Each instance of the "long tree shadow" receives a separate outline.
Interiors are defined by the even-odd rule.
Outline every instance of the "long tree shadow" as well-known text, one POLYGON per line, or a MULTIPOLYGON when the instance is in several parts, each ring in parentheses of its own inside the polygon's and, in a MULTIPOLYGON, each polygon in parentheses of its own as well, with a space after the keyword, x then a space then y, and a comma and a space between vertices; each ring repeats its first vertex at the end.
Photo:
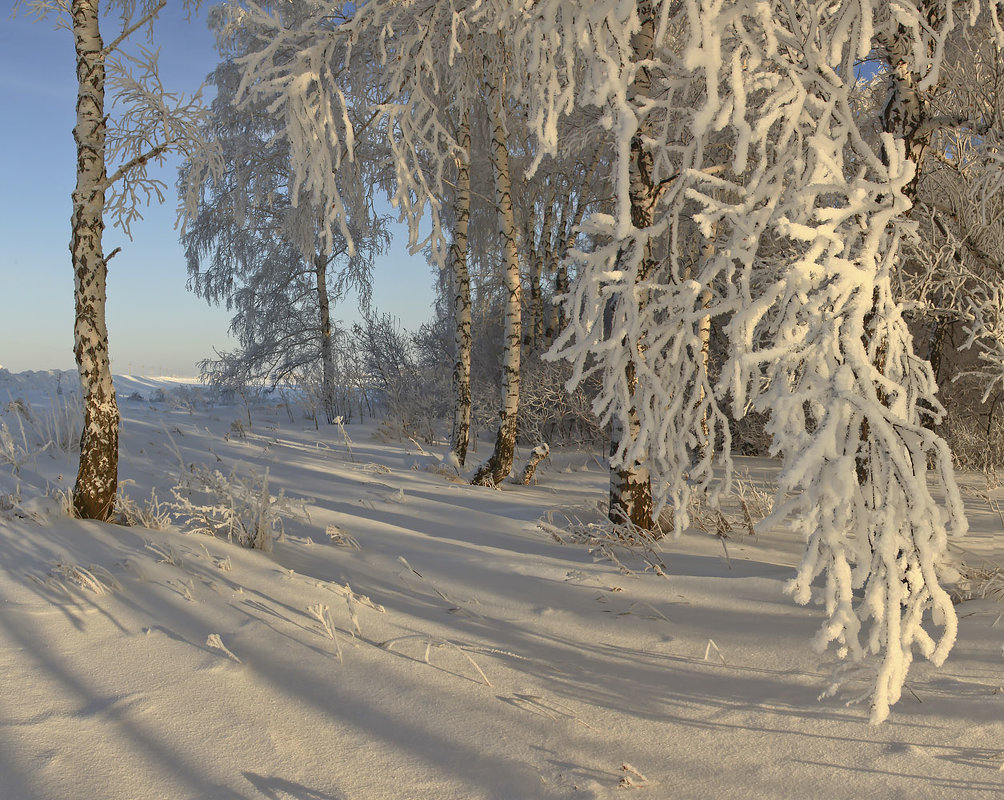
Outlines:
POLYGON ((277 777, 260 775, 249 771, 243 771, 243 776, 260 792, 269 800, 342 800, 348 796, 315 790, 296 782, 277 777))

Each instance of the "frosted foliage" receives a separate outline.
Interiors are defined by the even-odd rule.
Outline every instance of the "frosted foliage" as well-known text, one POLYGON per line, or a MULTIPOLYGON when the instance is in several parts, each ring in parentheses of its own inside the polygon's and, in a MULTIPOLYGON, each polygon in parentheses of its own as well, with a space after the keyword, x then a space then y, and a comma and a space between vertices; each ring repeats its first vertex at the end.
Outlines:
POLYGON ((374 176, 409 227, 409 244, 413 253, 425 248, 438 264, 445 267, 449 242, 441 218, 441 199, 449 194, 448 181, 458 157, 465 157, 456 139, 460 110, 469 107, 482 82, 471 67, 460 68, 470 34, 465 16, 467 4, 422 0, 408 3, 369 3, 357 9, 348 4, 310 1, 284 8, 277 16, 253 6, 245 9, 227 5, 222 37, 253 29, 261 45, 238 60, 244 76, 238 98, 266 103, 270 112, 281 116, 291 150, 293 169, 292 196, 307 196, 314 205, 331 209, 324 221, 328 238, 334 224, 353 248, 353 238, 345 220, 354 212, 335 179, 339 169, 354 159, 358 135, 381 139, 390 156, 387 172, 374 176))
POLYGON ((882 112, 891 120, 913 120, 908 104, 938 83, 949 31, 975 21, 979 6, 861 0, 840 2, 725 0, 536 0, 419 0, 348 5, 312 1, 283 5, 280 15, 230 6, 230 25, 257 31, 262 46, 241 61, 243 91, 283 117, 293 156, 296 188, 333 211, 326 223, 344 226, 346 215, 333 176, 365 128, 379 131, 392 155, 392 174, 378 177, 411 227, 412 247, 426 245, 441 264, 446 252, 438 214, 453 160, 465 157, 454 139, 461 110, 470 107, 486 68, 502 70, 508 97, 517 99, 531 140, 529 172, 562 150, 559 121, 581 107, 599 113, 594 135, 610 154, 611 213, 593 213, 580 227, 589 246, 571 253, 578 278, 564 299, 570 323, 553 350, 573 363, 573 383, 595 373, 601 384, 595 410, 630 433, 611 456, 613 467, 644 463, 658 505, 673 505, 679 533, 693 494, 719 492, 730 480, 728 427, 718 404, 729 398, 738 417, 750 410, 769 414, 773 447, 785 464, 775 516, 790 519, 807 539, 806 555, 789 590, 802 604, 814 599, 811 582, 822 574, 826 621, 815 643, 870 671, 873 720, 881 721, 899 696, 914 650, 940 664, 954 643, 957 619, 939 578, 948 535, 965 532, 965 520, 944 442, 922 426, 922 409, 939 414, 930 367, 918 358, 890 284, 904 238, 911 235, 907 189, 916 172, 901 139, 865 132, 852 101, 856 63, 879 46, 900 66, 898 105, 882 112), (703 354, 711 318, 724 325, 730 352, 722 377, 714 383, 703 354), (352 104, 371 113, 363 125, 353 126, 352 104), (431 232, 423 243, 418 226, 428 212, 431 232), (724 467, 725 482, 715 483, 715 459, 724 467))
MULTIPOLYGON (((720 452, 728 471, 729 428, 716 402, 702 351, 701 324, 708 314, 700 299, 705 287, 715 277, 707 272, 694 279, 660 275, 651 280, 638 280, 647 238, 655 233, 651 228, 587 253, 576 251, 572 256, 580 261, 580 275, 570 289, 566 306, 577 311, 556 343, 555 352, 572 360, 573 372, 569 385, 577 385, 593 374, 602 381, 593 409, 604 423, 618 416, 626 422, 626 410, 634 408, 641 423, 636 436, 622 439, 619 451, 610 455, 613 466, 648 462, 657 504, 673 506, 677 534, 687 527, 692 494, 713 487, 714 450, 702 447, 708 438, 702 427, 706 419, 712 434, 724 442, 720 452), (625 374, 628 363, 634 364, 637 385, 632 394, 625 374), (618 268, 604 271, 598 267, 614 261, 618 268), (644 294, 645 304, 636 302, 644 294)), ((585 232, 610 238, 614 224, 611 218, 594 214, 583 227, 585 232)))
MULTIPOLYGON (((114 33, 105 37, 105 87, 108 93, 108 108, 104 157, 106 169, 104 216, 131 238, 131 225, 142 218, 142 206, 165 201, 166 183, 147 174, 150 162, 163 165, 169 153, 189 154, 207 147, 199 131, 206 118, 200 90, 191 95, 168 91, 161 80, 159 69, 159 49, 133 42, 145 37, 150 43, 158 16, 166 3, 162 0, 105 0, 100 7, 112 18, 101 25, 114 33)), ((56 27, 70 29, 71 3, 67 0, 28 0, 15 3, 15 11, 24 10, 29 16, 54 22, 56 27)), ((201 0, 185 0, 182 8, 191 13, 201 5, 201 0)))
POLYGON ((598 408, 607 418, 625 415, 633 402, 641 431, 613 461, 650 456, 654 490, 677 508, 693 488, 710 486, 710 447, 700 448, 702 418, 708 420, 710 443, 726 431, 712 397, 730 397, 737 417, 749 410, 769 413, 773 449, 784 461, 774 519, 789 519, 807 538, 805 557, 788 589, 799 603, 822 600, 827 618, 815 642, 821 652, 832 643, 852 667, 838 670, 827 693, 837 692, 848 673, 868 669, 873 721, 882 721, 899 696, 915 650, 940 665, 956 640, 957 616, 939 580, 948 536, 965 533, 966 524, 946 445, 922 425, 922 408, 939 413, 931 367, 913 354, 912 339, 890 288, 910 203, 903 191, 915 174, 901 141, 886 133, 874 147, 859 127, 851 101, 856 61, 868 55, 878 37, 895 33, 923 89, 936 81, 948 30, 970 19, 973 8, 950 6, 931 23, 924 6, 863 2, 655 2, 656 42, 652 61, 630 62, 642 3, 578 4, 554 0, 533 5, 533 20, 522 26, 512 17, 514 45, 527 65, 527 102, 541 148, 556 151, 555 120, 575 102, 600 106, 616 150, 614 215, 593 215, 583 226, 599 245, 575 255, 581 274, 566 303, 573 320, 557 348, 575 364, 575 379, 596 370, 604 377, 598 408), (652 161, 652 183, 662 191, 652 225, 636 229, 631 220, 630 145, 640 129, 652 161), (700 320, 706 314, 726 319, 731 354, 718 385, 712 387, 696 353, 700 320), (683 234, 688 216, 700 226, 706 255, 687 268, 683 234), (667 235, 673 246, 651 275, 639 271, 647 249, 667 235), (628 359, 638 366, 638 387, 632 396, 622 376, 628 359), (642 67, 653 82, 645 97, 631 92, 642 67), (823 575, 823 590, 815 596, 811 581, 823 575), (932 488, 947 499, 941 506, 932 498, 932 488))
MULTIPOLYGON (((732 165, 734 180, 698 180, 690 193, 705 207, 698 220, 705 229, 717 224, 727 237, 718 250, 736 269, 734 314, 728 328, 733 353, 725 372, 738 414, 747 407, 771 413, 768 429, 784 464, 774 518, 789 517, 807 538, 807 550, 789 590, 800 604, 814 600, 811 581, 822 574, 826 621, 815 640, 819 651, 836 642, 838 656, 856 662, 877 660, 871 691, 872 721, 882 721, 899 697, 915 650, 940 665, 955 642, 957 623, 954 609, 939 580, 948 533, 964 534, 966 523, 945 443, 922 426, 922 406, 938 410, 931 367, 914 355, 911 337, 891 291, 891 272, 897 261, 909 202, 902 192, 915 175, 901 142, 884 134, 879 153, 866 143, 850 106, 851 85, 841 77, 853 74, 854 59, 867 53, 875 26, 885 23, 878 8, 860 2, 840 5, 779 7, 756 23, 708 3, 698 11, 709 33, 689 45, 715 87, 699 117, 729 122, 741 144, 752 130, 744 163, 732 165), (771 268, 774 280, 753 293, 754 271, 771 268), (930 482, 947 496, 943 509, 932 498, 930 482), (928 610, 938 634, 930 634, 922 623, 928 610), (725 16, 720 26, 706 23, 715 13, 725 16), (748 69, 730 69, 739 59, 748 69)), ((896 6, 893 24, 922 27, 907 9, 896 6)), ((846 670, 838 670, 828 693, 836 692, 846 670)), ((938 64, 923 64, 930 76, 938 64)))
POLYGON ((106 204, 106 214, 129 236, 132 222, 142 218, 140 206, 165 200, 166 183, 148 175, 147 166, 151 160, 163 165, 166 152, 187 154, 204 146, 200 128, 207 116, 199 92, 192 96, 168 93, 161 82, 158 66, 159 51, 138 47, 137 55, 121 54, 107 60, 107 86, 113 98, 112 108, 114 112, 109 118, 106 144, 109 163, 122 165, 108 179, 111 191, 106 204))
POLYGON ((614 214, 592 214, 580 228, 597 246, 571 252, 579 274, 565 300, 569 323, 553 350, 573 363, 572 385, 595 373, 602 381, 594 409, 604 422, 612 420, 637 434, 623 437, 610 460, 614 468, 642 462, 649 468, 656 507, 672 505, 677 534, 688 526, 692 495, 723 488, 714 482, 713 469, 716 458, 725 466, 725 485, 731 475, 729 430, 717 403, 703 353, 702 329, 710 318, 721 270, 719 263, 690 257, 682 238, 685 227, 691 236, 697 233, 688 218, 697 209, 684 191, 689 182, 678 177, 707 167, 703 140, 692 135, 700 92, 699 75, 682 63, 676 42, 682 40, 680 22, 664 19, 666 9, 655 3, 656 33, 655 59, 645 63, 654 88, 644 96, 637 90, 640 65, 632 60, 633 39, 643 24, 635 3, 589 4, 588 10, 560 2, 535 5, 536 20, 528 27, 514 25, 515 46, 530 68, 512 81, 526 80, 511 90, 526 99, 529 116, 542 151, 557 150, 557 119, 568 111, 571 100, 598 107, 615 155, 611 180, 616 192, 614 214), (640 228, 631 223, 632 139, 639 133, 652 160, 650 177, 657 205, 653 224, 640 228), (668 238, 672 244, 664 258, 658 258, 657 248, 668 238))

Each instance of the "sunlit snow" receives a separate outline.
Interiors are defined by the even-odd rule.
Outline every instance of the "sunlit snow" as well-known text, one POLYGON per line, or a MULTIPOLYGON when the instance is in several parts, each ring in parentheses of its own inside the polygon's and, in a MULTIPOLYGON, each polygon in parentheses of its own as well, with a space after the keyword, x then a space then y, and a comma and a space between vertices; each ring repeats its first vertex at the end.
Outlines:
MULTIPOLYGON (((382 441, 378 422, 316 428, 294 401, 287 409, 276 396, 247 408, 193 384, 165 379, 115 378, 123 419, 120 481, 139 509, 153 496, 167 505, 181 474, 197 464, 225 474, 270 474, 270 491, 304 501, 310 522, 287 518, 284 537, 268 555, 202 534, 73 520, 60 513, 59 493, 72 485, 76 459, 56 443, 74 373, 0 373, 5 459, 0 466, 0 795, 4 800, 240 798, 323 800, 623 797, 992 797, 1004 790, 1004 606, 994 598, 962 602, 958 643, 942 669, 918 662, 888 723, 870 727, 867 707, 844 705, 852 690, 818 702, 832 665, 807 647, 821 622, 821 607, 795 605, 782 592, 804 548, 782 525, 753 537, 737 528, 724 540, 695 530, 659 548, 666 575, 660 578, 636 552, 616 551, 625 572, 576 543, 552 539, 549 523, 601 521, 609 476, 599 453, 556 448, 536 469, 536 485, 485 489, 459 481, 444 442, 382 441)), ((971 564, 1002 563, 1004 542, 996 509, 972 491, 965 495, 972 533, 951 549, 954 557, 971 564)), ((768 486, 778 467, 765 459, 739 459, 752 484, 768 486)), ((963 485, 982 491, 981 477, 962 475, 963 485)))

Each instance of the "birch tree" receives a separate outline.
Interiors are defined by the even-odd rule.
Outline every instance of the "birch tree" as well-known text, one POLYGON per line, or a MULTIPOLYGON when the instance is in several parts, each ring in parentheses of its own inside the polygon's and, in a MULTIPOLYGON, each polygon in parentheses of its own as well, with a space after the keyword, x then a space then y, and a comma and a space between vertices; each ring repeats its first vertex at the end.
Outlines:
POLYGON ((685 191, 688 183, 679 177, 707 168, 703 143, 691 135, 695 104, 700 102, 700 87, 677 53, 688 33, 668 4, 597 4, 581 10, 562 3, 539 4, 525 26, 511 19, 513 47, 530 68, 520 73, 524 82, 512 88, 530 108, 528 116, 543 155, 559 152, 559 120, 581 105, 598 107, 596 139, 607 142, 612 153, 607 180, 613 188, 613 213, 591 213, 579 227, 596 245, 591 249, 570 251, 578 273, 564 300, 569 323, 554 344, 554 353, 572 361, 574 383, 595 375, 601 384, 595 410, 611 427, 610 519, 649 528, 662 506, 672 506, 677 534, 687 527, 691 496, 717 489, 712 469, 717 457, 728 471, 728 427, 716 400, 703 352, 702 327, 709 315, 706 290, 720 277, 716 267, 687 276, 680 241, 682 227, 696 209, 685 191), (549 37, 538 37, 535 30, 551 31, 549 37))
MULTIPOLYGON (((371 129, 379 132, 390 154, 393 174, 382 186, 408 226, 411 251, 425 250, 431 261, 446 270, 451 250, 443 223, 443 202, 453 194, 448 185, 455 159, 468 156, 458 139, 461 121, 479 96, 481 72, 473 72, 464 53, 497 54, 490 68, 498 72, 499 98, 490 100, 500 115, 505 111, 497 37, 469 24, 467 14, 476 4, 423 0, 415 3, 373 3, 356 7, 337 3, 311 2, 273 16, 256 9, 230 9, 230 31, 252 28, 261 46, 242 59, 242 96, 248 102, 263 101, 281 116, 292 148, 295 189, 331 211, 326 218, 326 239, 337 225, 352 246, 344 203, 332 176, 355 157, 356 133, 350 110, 354 104, 371 109, 376 117, 371 129)), ((511 470, 519 371, 519 317, 507 314, 505 374, 497 448, 488 472, 476 477, 498 481, 511 470)), ((511 190, 501 184, 510 177, 501 150, 493 147, 498 187, 495 191, 504 240, 517 241, 512 221, 506 218, 504 198, 511 200, 511 190)), ((509 305, 518 308, 520 289, 518 278, 508 283, 509 305)), ((518 258, 505 243, 506 275, 518 258)), ((493 135, 501 138, 506 131, 500 116, 493 135)), ((463 346, 463 333, 458 330, 458 343, 463 346)), ((459 437, 462 424, 454 428, 459 437)))
MULTIPOLYGON (((429 250, 440 259, 442 176, 459 146, 442 108, 444 74, 471 33, 498 38, 510 64, 505 95, 519 99, 522 121, 537 142, 528 173, 561 151, 560 122, 582 105, 600 110, 596 137, 609 143, 613 209, 589 214, 580 225, 583 247, 570 253, 577 270, 564 302, 569 321, 554 350, 573 364, 573 383, 594 375, 602 384, 594 407, 613 428, 611 509, 635 524, 648 525, 663 506, 673 507, 676 534, 687 528, 689 503, 698 492, 714 498, 729 485, 729 427, 720 405, 728 399, 737 418, 751 411, 768 414, 774 452, 783 462, 775 522, 790 524, 806 539, 805 557, 788 589, 799 603, 821 600, 826 618, 815 643, 851 666, 837 672, 829 692, 836 692, 855 670, 866 670, 873 721, 881 721, 899 697, 915 651, 939 665, 953 646, 958 622, 942 583, 947 537, 967 527, 945 442, 921 424, 940 409, 930 365, 918 358, 893 283, 914 224, 908 219, 925 131, 911 110, 938 81, 947 39, 961 7, 928 3, 719 0, 612 0, 586 4, 557 0, 514 5, 503 0, 364 4, 342 33, 374 27, 393 100, 380 108, 396 168, 394 197, 409 222, 428 210, 433 222, 429 250), (854 102, 855 66, 878 46, 893 54, 901 106, 870 140, 854 102), (729 354, 720 380, 712 379, 706 357, 709 320, 717 320, 728 337, 729 354)), ((341 94, 323 88, 335 72, 311 28, 294 34, 315 43, 275 58, 293 34, 278 30, 271 55, 247 65, 257 87, 303 131, 298 177, 307 188, 329 179, 331 143, 352 140, 341 94), (321 157, 305 151, 319 140, 321 157)), ((319 11, 312 26, 324 32, 331 26, 319 11)))
POLYGON ((451 452, 459 467, 465 465, 470 436, 472 403, 471 388, 471 360, 472 338, 471 288, 468 266, 468 230, 471 202, 470 169, 471 138, 470 133, 470 109, 462 109, 457 142, 461 151, 457 158, 457 174, 455 190, 453 233, 450 249, 450 268, 454 338, 454 364, 452 374, 453 398, 453 419, 451 431, 451 452))
MULTIPOLYGON (((820 598, 827 616, 815 644, 822 652, 832 641, 849 668, 836 671, 828 695, 861 669, 872 679, 860 698, 871 702, 873 722, 883 720, 900 695, 915 650, 939 665, 955 643, 955 612, 942 583, 947 536, 964 534, 966 525, 946 443, 922 425, 923 416, 938 409, 930 366, 918 358, 891 284, 901 253, 916 166, 908 157, 906 129, 883 129, 876 148, 865 137, 851 101, 856 60, 867 57, 881 36, 902 35, 910 42, 899 68, 921 76, 917 90, 936 84, 945 37, 956 22, 951 6, 932 17, 924 5, 833 3, 762 4, 708 1, 656 5, 656 59, 638 64, 615 58, 646 25, 645 3, 576 7, 558 2, 537 4, 522 36, 514 18, 514 48, 526 48, 527 97, 535 97, 541 146, 555 148, 553 120, 577 101, 603 105, 618 148, 617 210, 611 219, 593 214, 583 226, 611 243, 580 255, 580 276, 568 310, 578 317, 560 346, 587 371, 587 353, 616 352, 602 360, 608 413, 630 423, 632 407, 640 415, 635 440, 644 444, 674 506, 706 471, 707 458, 674 445, 702 428, 699 398, 731 396, 737 417, 749 409, 769 412, 773 446, 783 463, 775 520, 788 519, 807 540, 805 558, 788 590, 800 604, 820 598), (680 211, 691 201, 702 207, 694 217, 713 246, 696 275, 657 276, 645 289, 643 313, 611 320, 612 337, 598 332, 599 311, 621 284, 636 292, 638 271, 610 268, 644 263, 643 250, 658 230, 679 230, 680 211), (658 205, 660 221, 647 230, 632 224, 631 148, 639 119, 628 90, 643 67, 659 81, 660 128, 648 142, 658 181, 673 177, 658 205), (721 381, 712 387, 699 364, 700 327, 711 313, 726 318, 731 354, 721 381), (604 66, 576 85, 571 60, 597 57, 604 66), (626 356, 641 366, 636 387, 619 377, 626 356), (929 481, 948 499, 944 506, 935 503, 929 481), (822 574, 825 588, 817 594, 810 584, 822 574), (662 403, 634 402, 645 391, 662 403), (532 32, 555 31, 551 40, 532 32)), ((643 449, 636 445, 614 458, 626 463, 643 449)), ((701 409, 717 425, 714 402, 701 409)))
MULTIPOLYGON (((73 507, 80 517, 104 520, 111 517, 118 485, 118 434, 119 414, 111 374, 105 313, 108 263, 118 250, 104 254, 103 233, 108 218, 128 235, 132 223, 141 217, 139 207, 144 201, 164 199, 164 184, 148 175, 149 162, 161 163, 168 153, 189 150, 198 139, 198 126, 203 113, 199 98, 166 93, 158 75, 157 52, 139 45, 126 51, 125 46, 138 32, 149 31, 167 0, 111 0, 103 5, 97 0, 33 0, 15 5, 37 18, 57 17, 59 26, 71 31, 76 55, 77 97, 73 134, 77 152, 76 183, 72 196, 70 251, 74 275, 75 299, 74 350, 83 392, 84 416, 79 467, 73 493, 73 507), (113 35, 107 43, 102 28, 113 24, 113 35), (117 22, 111 23, 101 10, 117 12, 117 22)), ((195 7, 197 2, 185 2, 186 9, 195 7)))
POLYGON ((495 485, 506 479, 512 471, 516 440, 519 401, 522 334, 522 288, 516 225, 513 206, 512 185, 506 124, 506 76, 503 49, 500 45, 494 52, 494 58, 485 58, 485 77, 490 105, 492 126, 491 157, 494 179, 495 197, 504 262, 503 269, 505 297, 503 338, 502 395, 499 424, 493 452, 487 461, 479 467, 472 479, 473 484, 495 485))
POLYGON ((216 94, 203 134, 214 145, 227 166, 217 171, 197 156, 183 165, 178 181, 183 196, 198 185, 194 215, 187 218, 182 238, 188 263, 190 288, 211 303, 224 303, 233 314, 230 328, 242 349, 202 362, 203 375, 223 386, 242 386, 298 380, 320 373, 320 401, 329 424, 340 414, 336 406, 336 370, 333 340, 337 334, 330 306, 353 288, 367 306, 373 261, 388 242, 383 223, 367 200, 366 178, 354 163, 345 165, 338 177, 339 191, 353 213, 347 223, 355 244, 355 256, 348 256, 348 244, 338 229, 326 240, 322 234, 324 213, 307 198, 290 195, 291 158, 289 145, 281 128, 261 105, 239 106, 233 102, 240 77, 232 58, 240 53, 241 43, 233 39, 225 47, 226 60, 212 73, 216 94))

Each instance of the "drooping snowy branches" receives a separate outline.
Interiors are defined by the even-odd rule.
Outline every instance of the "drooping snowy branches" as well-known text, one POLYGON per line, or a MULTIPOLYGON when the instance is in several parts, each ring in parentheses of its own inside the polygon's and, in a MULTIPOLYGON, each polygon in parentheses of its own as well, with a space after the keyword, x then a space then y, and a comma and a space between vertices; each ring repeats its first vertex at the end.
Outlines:
MULTIPOLYGON (((409 224, 412 245, 443 267, 448 253, 443 217, 467 218, 444 203, 475 169, 465 132, 472 108, 490 109, 492 164, 506 302, 506 380, 498 443, 515 431, 520 355, 519 255, 529 257, 531 292, 556 246, 552 203, 524 202, 525 223, 517 224, 508 164, 517 146, 526 169, 514 185, 528 185, 537 171, 570 155, 564 122, 580 113, 593 148, 574 148, 600 167, 613 196, 605 208, 594 207, 564 239, 575 280, 563 284, 565 328, 557 334, 553 354, 571 362, 573 384, 593 377, 600 387, 593 408, 612 427, 610 516, 650 528, 662 507, 671 506, 677 534, 687 527, 692 497, 716 497, 731 480, 729 403, 734 417, 761 412, 784 468, 775 519, 786 519, 807 538, 806 556, 789 590, 800 603, 815 599, 812 584, 821 575, 826 619, 816 644, 872 669, 872 718, 881 721, 898 698, 915 650, 939 664, 955 641, 955 614, 940 581, 947 537, 966 528, 946 444, 925 425, 940 414, 931 366, 916 356, 903 308, 904 244, 918 229, 908 215, 918 195, 918 161, 930 153, 935 130, 965 124, 960 115, 941 114, 931 100, 955 27, 973 23, 980 9, 936 2, 699 0, 548 0, 517 5, 501 0, 422 0, 351 5, 309 0, 269 14, 255 6, 230 8, 229 30, 253 30, 257 43, 239 62, 244 75, 238 94, 280 116, 292 159, 292 195, 325 210, 322 236, 330 242, 337 227, 348 241, 348 208, 334 176, 352 162, 363 130, 385 142, 391 169, 377 178, 409 224), (888 97, 868 114, 862 105, 857 65, 868 57, 880 62, 888 97), (726 339, 724 364, 712 365, 709 355, 712 326, 726 339)), ((480 479, 498 481, 512 468, 500 444, 480 479)), ((539 337, 540 298, 530 298, 531 343, 539 337)))
MULTIPOLYGON (((874 30, 910 19, 902 8, 892 21, 861 4, 811 5, 778 8, 754 23, 738 13, 724 17, 713 35, 692 40, 691 47, 720 94, 708 90, 707 119, 728 114, 738 142, 729 180, 701 179, 692 194, 706 209, 697 218, 707 232, 713 224, 725 233, 718 252, 738 270, 733 281, 738 301, 728 328, 733 350, 726 372, 737 414, 746 406, 770 412, 769 430, 784 465, 775 517, 788 516, 807 539, 806 555, 789 589, 801 604, 813 599, 812 580, 822 573, 827 619, 815 643, 821 650, 835 640, 839 656, 858 662, 875 655, 879 661, 870 697, 873 721, 882 721, 898 698, 915 649, 938 664, 947 656, 956 636, 956 615, 941 581, 947 534, 963 534, 966 523, 946 444, 923 426, 922 414, 939 410, 930 365, 914 356, 911 336, 891 290, 916 166, 906 158, 906 141, 886 131, 877 152, 863 138, 851 104, 855 60, 868 54, 874 30), (754 291, 756 273, 768 269, 773 278, 754 291), (944 508, 935 501, 929 482, 944 496, 944 508), (940 634, 923 627, 927 613, 940 634)), ((705 19, 715 10, 705 5, 699 11, 705 19)))
POLYGON ((530 68, 523 73, 531 121, 542 150, 559 153, 558 120, 577 104, 597 106, 602 112, 594 136, 608 142, 615 155, 609 182, 615 188, 613 214, 591 214, 581 228, 597 246, 572 253, 579 273, 566 298, 568 325, 556 343, 556 352, 573 361, 573 382, 595 373, 603 378, 595 409, 612 424, 610 516, 651 528, 654 513, 667 503, 673 507, 676 532, 687 528, 691 494, 718 489, 711 470, 718 457, 728 476, 729 432, 715 398, 707 360, 709 324, 720 275, 705 255, 713 251, 714 234, 704 239, 690 220, 697 208, 685 190, 695 173, 721 169, 705 151, 708 142, 691 134, 701 88, 695 72, 683 63, 679 52, 687 33, 667 4, 644 2, 630 4, 595 4, 586 9, 555 2, 536 5, 532 24, 515 27, 514 44, 530 68))
POLYGON ((677 508, 693 485, 708 485, 707 457, 715 440, 706 419, 717 420, 710 390, 731 399, 736 416, 752 409, 769 413, 774 450, 785 460, 777 517, 789 515, 808 540, 807 553, 790 590, 801 603, 810 601, 812 578, 824 574, 827 621, 817 641, 821 648, 836 639, 840 656, 879 658, 872 691, 873 720, 882 720, 899 695, 914 648, 939 664, 955 641, 955 615, 939 577, 948 533, 960 534, 966 526, 945 443, 924 428, 922 416, 938 410, 930 365, 917 358, 892 287, 916 166, 906 158, 923 134, 908 113, 911 98, 935 81, 953 9, 859 3, 769 4, 707 0, 686 3, 591 5, 587 11, 559 1, 535 5, 536 25, 554 37, 517 36, 539 86, 538 134, 543 145, 557 147, 549 121, 574 101, 602 105, 618 152, 617 213, 588 219, 585 227, 601 244, 580 258, 580 277, 570 296, 571 326, 559 344, 578 366, 577 376, 592 368, 605 376, 600 402, 607 416, 631 427, 625 448, 612 454, 612 464, 646 463, 657 491, 677 508), (900 83, 877 149, 865 139, 851 101, 856 61, 869 55, 878 38, 898 49, 897 69, 915 77, 900 83), (726 317, 731 354, 716 388, 700 370, 700 330, 709 314, 726 317), (692 272, 681 268, 687 213, 699 224, 704 242, 692 272), (649 218, 638 216, 639 184, 665 188, 649 218), (663 274, 649 268, 649 248, 662 234, 671 241, 663 274), (659 20, 650 54, 637 47, 652 19, 659 20), (570 64, 580 57, 592 66, 581 80, 570 64), (935 502, 929 479, 946 498, 944 509, 935 502), (923 625, 927 613, 941 633, 933 636, 923 625))

